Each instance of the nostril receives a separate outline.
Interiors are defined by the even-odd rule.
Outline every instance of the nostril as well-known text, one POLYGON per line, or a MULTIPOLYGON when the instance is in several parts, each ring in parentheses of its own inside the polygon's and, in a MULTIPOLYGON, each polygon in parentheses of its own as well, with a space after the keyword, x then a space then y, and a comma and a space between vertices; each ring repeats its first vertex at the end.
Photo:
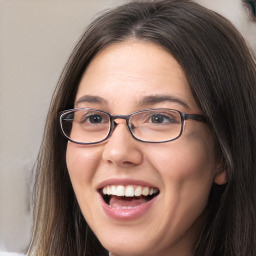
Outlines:
POLYGON ((124 160, 123 165, 128 166, 132 166, 137 164, 134 163, 129 161, 125 161, 124 160))
POLYGON ((110 138, 104 146, 102 157, 104 161, 109 164, 115 164, 119 166, 128 167, 134 166, 142 163, 143 159, 143 155, 142 151, 138 146, 136 143, 130 141, 134 139, 133 138, 129 139, 125 139, 124 137, 116 136, 115 135, 111 138, 110 138))

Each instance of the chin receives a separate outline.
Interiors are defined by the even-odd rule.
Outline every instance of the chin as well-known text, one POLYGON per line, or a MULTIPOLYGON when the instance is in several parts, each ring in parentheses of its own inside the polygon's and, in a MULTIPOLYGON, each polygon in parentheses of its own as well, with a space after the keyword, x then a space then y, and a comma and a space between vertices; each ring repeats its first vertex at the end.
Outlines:
POLYGON ((138 238, 138 232, 133 232, 129 234, 125 234, 121 231, 116 231, 112 230, 113 232, 104 233, 104 232, 97 236, 103 247, 110 252, 115 256, 117 255, 120 256, 137 256, 162 255, 157 253, 151 254, 156 246, 155 242, 153 241, 144 234, 142 234, 138 238))

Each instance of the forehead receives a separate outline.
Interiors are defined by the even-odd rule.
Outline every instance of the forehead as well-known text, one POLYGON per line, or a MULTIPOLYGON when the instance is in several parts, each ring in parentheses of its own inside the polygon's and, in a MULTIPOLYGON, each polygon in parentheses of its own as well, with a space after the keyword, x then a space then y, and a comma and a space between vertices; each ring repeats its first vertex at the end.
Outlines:
POLYGON ((96 55, 86 70, 79 85, 76 101, 85 95, 99 96, 107 101, 125 103, 130 103, 131 99, 135 102, 141 101, 141 97, 147 97, 153 95, 168 95, 179 98, 184 101, 189 101, 190 107, 197 107, 184 73, 181 67, 172 55, 160 46, 154 43, 135 40, 131 40, 125 42, 117 43, 109 46, 96 55))

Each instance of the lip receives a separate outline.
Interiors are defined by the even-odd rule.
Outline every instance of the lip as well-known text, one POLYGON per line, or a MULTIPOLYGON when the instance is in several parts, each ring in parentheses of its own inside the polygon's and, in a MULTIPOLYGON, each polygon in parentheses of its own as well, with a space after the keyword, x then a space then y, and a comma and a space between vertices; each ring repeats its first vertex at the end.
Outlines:
POLYGON ((152 207, 156 200, 158 196, 155 197, 149 201, 133 208, 129 209, 116 209, 112 208, 107 204, 105 202, 100 194, 98 194, 101 205, 104 211, 107 216, 113 219, 120 220, 126 220, 126 221, 130 220, 134 220, 140 217, 144 214, 152 207))
POLYGON ((104 187, 108 185, 132 185, 145 186, 153 188, 157 188, 159 190, 157 187, 147 182, 139 180, 127 179, 109 179, 100 183, 97 187, 98 194, 99 200, 103 210, 107 216, 113 219, 119 220, 123 220, 127 221, 130 220, 134 220, 140 217, 150 210, 150 209, 154 204, 156 200, 159 196, 157 195, 149 201, 130 209, 120 209, 112 208, 107 204, 106 203, 102 197, 99 191, 104 187))

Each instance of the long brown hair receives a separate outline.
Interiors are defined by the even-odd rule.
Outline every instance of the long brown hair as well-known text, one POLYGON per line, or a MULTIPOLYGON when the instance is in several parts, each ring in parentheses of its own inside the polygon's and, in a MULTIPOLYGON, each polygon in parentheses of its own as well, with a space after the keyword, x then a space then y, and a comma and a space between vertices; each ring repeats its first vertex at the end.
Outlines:
POLYGON ((111 44, 132 38, 154 42, 168 50, 176 59, 183 69, 195 98, 202 110, 214 135, 219 146, 223 167, 226 171, 228 176, 228 183, 223 186, 213 185, 209 199, 207 220, 195 247, 194 255, 215 256, 256 256, 256 114, 256 66, 244 40, 234 27, 223 17, 188 0, 166 0, 164 1, 137 1, 118 7, 99 16, 87 29, 76 46, 61 75, 53 97, 49 111, 42 144, 38 158, 34 192, 34 231, 29 255, 52 255, 56 256, 85 255, 106 255, 106 251, 102 247, 82 216, 71 185, 66 165, 65 156, 67 142, 60 132, 58 116, 59 111, 72 108, 80 79, 91 60, 101 50, 111 44))

